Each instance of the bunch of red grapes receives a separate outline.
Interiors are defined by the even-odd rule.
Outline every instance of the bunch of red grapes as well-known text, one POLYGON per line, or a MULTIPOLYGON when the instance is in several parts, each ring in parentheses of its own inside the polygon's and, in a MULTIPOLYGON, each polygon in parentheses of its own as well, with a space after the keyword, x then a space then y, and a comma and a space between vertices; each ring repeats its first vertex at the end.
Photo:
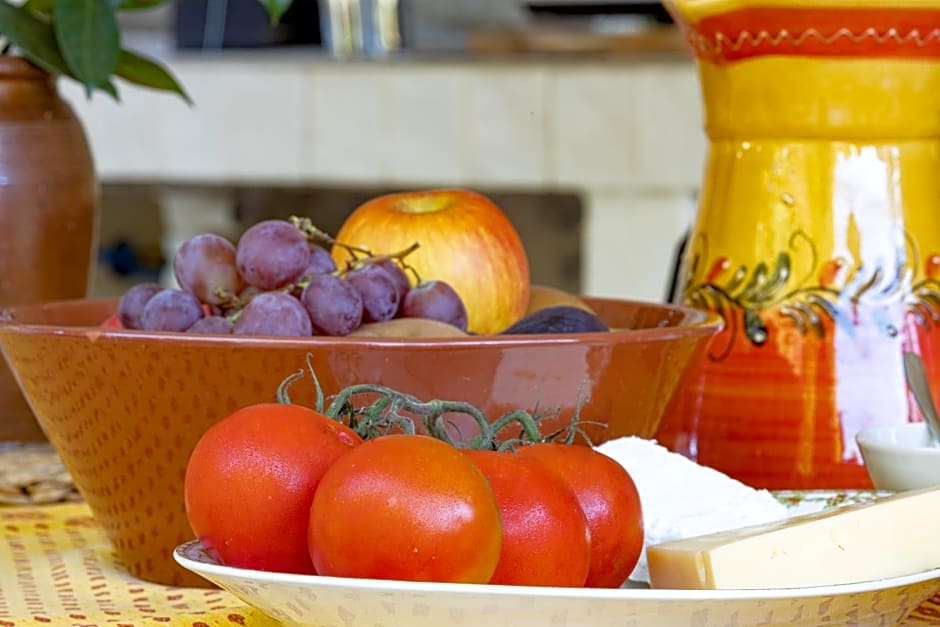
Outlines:
POLYGON ((378 255, 336 242, 303 219, 261 221, 245 231, 236 245, 220 235, 201 233, 187 240, 174 255, 173 268, 180 289, 165 288, 152 282, 131 287, 119 301, 118 316, 123 327, 132 329, 202 333, 283 336, 345 336, 366 323, 382 322, 397 317, 431 318, 467 331, 467 311, 458 293, 444 281, 419 279, 412 287, 404 258, 418 245, 394 255, 378 255), (322 243, 342 246, 353 253, 353 260, 340 269, 322 243))

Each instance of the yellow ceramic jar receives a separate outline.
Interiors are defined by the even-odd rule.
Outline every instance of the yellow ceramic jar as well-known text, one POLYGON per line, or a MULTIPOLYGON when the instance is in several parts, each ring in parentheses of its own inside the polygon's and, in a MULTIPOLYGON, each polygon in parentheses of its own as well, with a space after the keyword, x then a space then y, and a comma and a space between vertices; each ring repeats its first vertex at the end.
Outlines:
POLYGON ((906 389, 902 363, 903 350, 918 351, 936 374, 937 326, 940 321, 940 138, 940 0, 826 0, 676 0, 669 7, 685 29, 698 61, 710 147, 698 216, 683 265, 684 301, 723 314, 727 328, 711 343, 709 357, 676 401, 658 436, 666 445, 757 486, 772 488, 865 487, 869 485, 854 438, 862 427, 921 419, 906 389))

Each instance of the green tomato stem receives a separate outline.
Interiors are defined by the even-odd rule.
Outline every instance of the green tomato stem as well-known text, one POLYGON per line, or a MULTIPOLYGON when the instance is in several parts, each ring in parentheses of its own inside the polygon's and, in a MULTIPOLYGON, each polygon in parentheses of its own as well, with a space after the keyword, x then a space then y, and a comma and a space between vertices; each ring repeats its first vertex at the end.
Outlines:
MULTIPOLYGON (((519 409, 508 412, 491 423, 484 412, 472 404, 464 401, 434 399, 424 402, 414 396, 383 385, 366 383, 347 386, 331 397, 329 405, 313 366, 311 353, 306 355, 306 366, 316 389, 316 410, 330 418, 347 425, 365 439, 375 438, 397 429, 406 434, 416 434, 415 419, 420 420, 427 434, 456 447, 501 451, 513 449, 518 446, 543 442, 555 441, 563 435, 562 443, 571 444, 579 434, 590 442, 580 425, 580 414, 585 398, 579 391, 575 412, 568 426, 544 437, 538 425, 547 417, 558 415, 558 409, 539 410, 537 405, 532 413, 519 409), (446 415, 456 413, 472 417, 479 429, 479 434, 466 443, 456 442, 451 434, 452 423, 448 422, 446 415), (497 435, 512 424, 520 425, 519 437, 500 442, 497 435), (356 407, 355 399, 364 396, 372 398, 368 405, 356 407)), ((277 398, 279 403, 291 403, 289 388, 305 375, 302 369, 284 378, 277 390, 277 398)))

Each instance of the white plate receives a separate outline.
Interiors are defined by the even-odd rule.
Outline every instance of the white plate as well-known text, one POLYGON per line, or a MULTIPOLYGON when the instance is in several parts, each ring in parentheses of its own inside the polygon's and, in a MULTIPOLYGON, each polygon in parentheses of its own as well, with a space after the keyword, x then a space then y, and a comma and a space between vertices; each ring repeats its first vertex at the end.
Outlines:
POLYGON ((516 627, 539 626, 591 627, 665 625, 711 626, 773 624, 787 625, 896 624, 940 588, 940 569, 915 575, 848 585, 790 589, 701 591, 632 589, 619 590, 424 583, 282 574, 221 566, 207 555, 197 540, 179 546, 173 554, 177 562, 224 588, 248 604, 284 623, 333 627, 444 627, 457 626, 516 627))
MULTIPOLYGON (((451 627, 455 626, 516 627, 586 627, 668 625, 710 626, 772 624, 786 625, 897 624, 940 588, 940 569, 903 577, 847 585, 788 589, 707 591, 630 589, 617 590, 427 583, 294 575, 226 567, 213 560, 196 540, 177 547, 173 556, 179 564, 224 588, 248 604, 285 623, 334 627, 451 627)), ((871 499, 874 492, 806 492, 779 492, 775 496, 799 514, 871 499)))

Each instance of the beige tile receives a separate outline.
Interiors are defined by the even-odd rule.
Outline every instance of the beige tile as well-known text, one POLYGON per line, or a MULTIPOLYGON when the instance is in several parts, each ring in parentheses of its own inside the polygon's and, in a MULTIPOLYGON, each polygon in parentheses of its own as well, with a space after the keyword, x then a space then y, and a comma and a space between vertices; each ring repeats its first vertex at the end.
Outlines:
POLYGON ((678 242, 689 226, 694 210, 693 195, 680 192, 646 193, 620 193, 600 190, 588 191, 581 196, 584 208, 582 231, 582 278, 583 291, 590 295, 656 301, 664 300, 678 242))
POLYGON ((173 67, 196 101, 192 109, 173 96, 127 86, 123 88, 124 102, 118 105, 98 95, 90 104, 75 85, 62 80, 62 86, 87 127, 100 171, 109 180, 153 178, 183 181, 340 182, 363 185, 476 185, 659 190, 699 185, 704 154, 698 86, 691 63, 586 64, 342 63, 311 62, 301 56, 281 63, 239 57, 235 60, 178 58, 173 67))
POLYGON ((382 181, 390 178, 393 159, 391 117, 389 113, 387 72, 380 66, 368 64, 353 64, 335 65, 317 64, 309 68, 304 88, 305 112, 301 134, 301 159, 303 176, 317 179, 344 182, 382 181))
POLYGON ((514 65, 506 67, 488 66, 468 73, 462 84, 469 111, 465 122, 470 132, 467 141, 467 175, 471 183, 488 184, 541 185, 548 180, 546 96, 548 82, 545 70, 525 65, 514 65))
POLYGON ((181 181, 297 181, 301 169, 299 129, 302 115, 302 74, 290 68, 257 63, 186 62, 174 69, 196 103, 191 107, 175 96, 125 84, 120 85, 122 102, 118 104, 98 95, 92 102, 86 102, 79 87, 63 82, 63 90, 84 121, 93 147, 98 168, 105 180, 158 179, 181 181))
POLYGON ((680 185, 699 185, 706 157, 706 140, 703 125, 703 111, 697 74, 692 63, 663 63, 644 65, 636 74, 634 96, 634 115, 633 138, 638 150, 634 176, 646 186, 654 187, 680 185))
POLYGON ((279 179, 288 181, 298 179, 300 171, 300 142, 302 74, 287 66, 257 63, 188 63, 179 67, 182 83, 190 87, 195 106, 191 109, 166 110, 157 122, 160 127, 165 170, 175 178, 186 180, 199 178, 264 180, 279 179))
POLYGON ((464 72, 443 65, 397 66, 395 71, 389 73, 386 107, 392 156, 390 174, 393 182, 406 185, 463 185, 468 168, 466 150, 470 129, 467 123, 468 104, 461 87, 464 72))
POLYGON ((177 98, 130 86, 121 86, 121 102, 116 102, 103 93, 96 93, 91 100, 86 99, 83 88, 72 81, 60 80, 59 87, 63 96, 70 104, 84 126, 94 157, 97 171, 104 174, 110 180, 130 180, 152 178, 158 168, 160 135, 159 124, 153 123, 167 110, 188 110, 187 105, 177 98))
POLYGON ((622 66, 615 68, 578 64, 558 69, 554 74, 551 89, 553 111, 550 123, 550 136, 553 140, 554 170, 558 183, 580 186, 585 185, 623 185, 633 178, 636 165, 636 132, 633 124, 636 82, 633 71, 624 71, 622 66))

